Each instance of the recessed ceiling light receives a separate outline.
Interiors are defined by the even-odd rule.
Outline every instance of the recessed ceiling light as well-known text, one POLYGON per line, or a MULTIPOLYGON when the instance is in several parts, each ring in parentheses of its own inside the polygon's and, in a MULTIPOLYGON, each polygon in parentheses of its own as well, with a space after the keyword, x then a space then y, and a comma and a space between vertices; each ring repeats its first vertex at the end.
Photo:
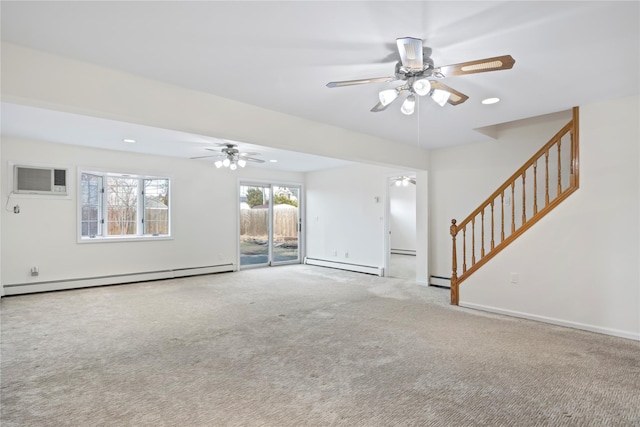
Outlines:
POLYGON ((275 159, 271 159, 271 160, 268 161, 272 163, 276 163, 279 161, 275 159))
POLYGON ((500 102, 500 98, 494 97, 492 98, 488 98, 481 101, 482 104, 486 105, 495 104, 499 102, 500 102))
POLYGON ((137 141, 134 139, 130 139, 131 138, 127 139, 123 139, 123 142, 130 143, 134 143, 137 141))

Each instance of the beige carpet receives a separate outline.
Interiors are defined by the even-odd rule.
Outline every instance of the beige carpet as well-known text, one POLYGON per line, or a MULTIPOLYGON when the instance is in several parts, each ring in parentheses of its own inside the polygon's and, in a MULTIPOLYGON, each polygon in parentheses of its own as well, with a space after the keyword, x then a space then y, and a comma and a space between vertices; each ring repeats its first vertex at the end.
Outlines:
POLYGON ((416 265, 417 259, 415 255, 394 254, 390 254, 390 259, 389 270, 387 276, 395 278, 399 278, 414 281, 416 280, 416 265))
POLYGON ((410 282, 316 267, 297 265, 172 280, 2 298, 1 427, 34 426, 640 426, 640 346, 638 342, 448 306, 447 290, 415 286, 410 282))

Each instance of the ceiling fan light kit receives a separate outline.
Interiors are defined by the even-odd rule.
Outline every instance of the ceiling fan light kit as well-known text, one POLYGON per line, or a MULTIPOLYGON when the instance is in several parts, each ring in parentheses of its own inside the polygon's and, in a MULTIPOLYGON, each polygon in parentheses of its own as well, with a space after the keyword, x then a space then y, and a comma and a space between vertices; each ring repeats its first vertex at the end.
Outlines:
POLYGON ((413 90, 416 94, 420 96, 424 96, 428 94, 431 90, 431 84, 428 79, 419 79, 421 80, 417 80, 412 84, 413 90))
POLYGON ((383 106, 387 106, 397 98, 400 92, 396 89, 387 89, 389 90, 384 90, 379 93, 379 98, 380 102, 383 106))
POLYGON ((434 101, 442 107, 447 103, 451 95, 452 94, 448 92, 440 89, 434 89, 432 94, 431 97, 434 101))
POLYGON ((439 80, 448 77, 485 72, 511 69, 515 63, 514 59, 509 55, 476 60, 458 64, 434 67, 433 61, 427 54, 431 49, 423 47, 423 40, 411 37, 403 37, 396 40, 400 61, 395 65, 395 77, 381 77, 353 80, 330 82, 326 86, 331 88, 374 83, 381 83, 397 81, 405 82, 401 86, 391 89, 387 89, 379 92, 379 103, 370 110, 374 112, 379 112, 384 110, 404 92, 409 92, 409 96, 405 100, 400 109, 403 114, 410 115, 414 113, 416 100, 415 95, 423 97, 429 95, 433 101, 442 107, 448 103, 453 106, 461 104, 467 100, 468 96, 444 84, 439 80))
POLYGON ((414 113, 416 100, 414 94, 410 94, 403 103, 401 108, 401 112, 406 115, 410 115, 414 113))
POLYGON ((259 153, 246 153, 240 152, 235 144, 228 143, 218 144, 225 147, 219 150, 208 148, 205 149, 209 151, 217 151, 217 154, 193 157, 190 159, 196 159, 212 157, 219 157, 220 159, 216 160, 214 164, 216 168, 226 167, 231 170, 235 170, 239 167, 244 168, 247 164, 247 162, 264 163, 264 160, 251 157, 254 156, 259 155, 259 153))
POLYGON ((406 187, 410 184, 416 185, 416 181, 415 178, 410 177, 406 176, 398 176, 398 177, 392 180, 391 182, 391 186, 396 186, 398 187, 402 186, 406 187))

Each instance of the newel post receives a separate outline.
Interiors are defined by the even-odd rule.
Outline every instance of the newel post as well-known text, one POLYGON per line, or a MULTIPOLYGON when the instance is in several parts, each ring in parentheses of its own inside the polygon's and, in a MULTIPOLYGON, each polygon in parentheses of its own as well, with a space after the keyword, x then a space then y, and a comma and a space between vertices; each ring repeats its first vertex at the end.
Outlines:
POLYGON ((458 305, 458 300, 459 298, 458 293, 457 270, 456 238, 458 231, 456 224, 456 219, 451 219, 450 233, 452 237, 452 273, 450 281, 451 291, 451 305, 458 305))

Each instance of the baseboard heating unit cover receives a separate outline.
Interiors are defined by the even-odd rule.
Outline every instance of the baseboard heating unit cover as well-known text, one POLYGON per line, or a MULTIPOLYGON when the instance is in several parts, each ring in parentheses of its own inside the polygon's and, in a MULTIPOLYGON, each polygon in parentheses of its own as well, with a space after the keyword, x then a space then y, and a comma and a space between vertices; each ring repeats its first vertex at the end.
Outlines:
POLYGON ((446 277, 438 276, 431 275, 430 278, 429 285, 434 286, 441 287, 450 288, 450 278, 446 277))
POLYGON ((384 276, 384 268, 380 267, 370 266, 326 260, 305 257, 305 264, 326 267, 350 271, 363 273, 370 274, 378 276, 384 276))
POLYGON ((66 279, 47 281, 34 282, 11 284, 4 285, 4 296, 61 290, 66 290, 98 286, 140 282, 216 273, 231 272, 236 270, 235 265, 231 263, 219 265, 185 268, 121 274, 107 275, 92 277, 66 279))
POLYGON ((416 250, 401 249, 393 248, 390 251, 391 254, 408 255, 416 256, 416 250))

